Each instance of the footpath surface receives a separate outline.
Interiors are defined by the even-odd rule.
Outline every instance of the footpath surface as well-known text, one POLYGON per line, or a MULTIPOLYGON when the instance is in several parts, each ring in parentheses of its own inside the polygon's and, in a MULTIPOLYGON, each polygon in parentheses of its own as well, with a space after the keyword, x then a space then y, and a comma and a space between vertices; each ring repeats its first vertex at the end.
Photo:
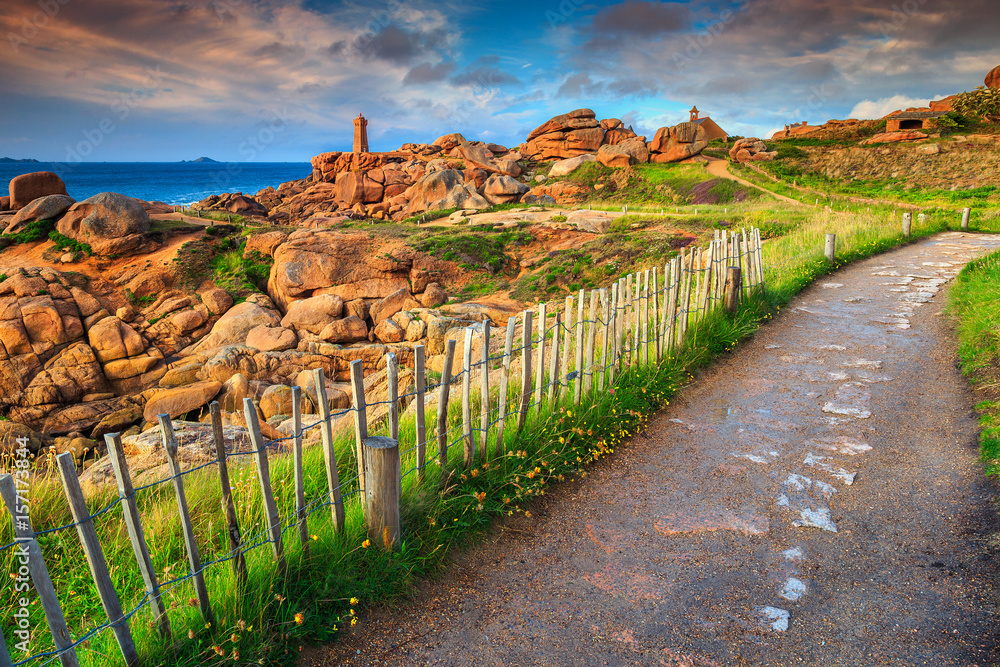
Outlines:
POLYGON ((981 474, 972 394, 957 370, 951 327, 942 312, 947 284, 970 258, 1000 246, 1000 236, 947 233, 842 269, 806 290, 753 338, 701 376, 652 421, 646 433, 634 438, 584 478, 554 491, 531 517, 510 522, 485 544, 459 556, 445 579, 423 585, 413 603, 365 614, 355 632, 333 646, 304 651, 300 665, 981 665, 1000 664, 1000 521, 993 501, 998 489, 981 474))

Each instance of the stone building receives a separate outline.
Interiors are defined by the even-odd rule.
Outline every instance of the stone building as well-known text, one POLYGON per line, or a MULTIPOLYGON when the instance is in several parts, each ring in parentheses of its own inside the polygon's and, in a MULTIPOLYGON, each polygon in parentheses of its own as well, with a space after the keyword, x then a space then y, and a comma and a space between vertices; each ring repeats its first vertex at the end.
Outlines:
POLYGON ((907 111, 887 117, 886 132, 908 131, 912 130, 925 131, 935 129, 937 119, 945 115, 948 111, 907 111))
POLYGON ((728 140, 728 133, 719 126, 709 117, 700 117, 700 113, 695 105, 690 112, 690 122, 700 125, 707 133, 709 141, 717 139, 728 140))

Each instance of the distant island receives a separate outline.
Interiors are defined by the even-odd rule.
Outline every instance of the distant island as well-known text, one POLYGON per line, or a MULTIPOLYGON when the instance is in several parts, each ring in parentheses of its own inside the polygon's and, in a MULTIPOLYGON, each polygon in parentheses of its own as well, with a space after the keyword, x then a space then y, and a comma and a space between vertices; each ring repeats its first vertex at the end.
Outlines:
POLYGON ((39 163, 39 160, 33 159, 15 159, 7 157, 2 157, 4 158, 0 158, 0 163, 39 163))
POLYGON ((181 163, 219 163, 215 160, 204 156, 193 160, 187 161, 189 160, 182 160, 181 163))

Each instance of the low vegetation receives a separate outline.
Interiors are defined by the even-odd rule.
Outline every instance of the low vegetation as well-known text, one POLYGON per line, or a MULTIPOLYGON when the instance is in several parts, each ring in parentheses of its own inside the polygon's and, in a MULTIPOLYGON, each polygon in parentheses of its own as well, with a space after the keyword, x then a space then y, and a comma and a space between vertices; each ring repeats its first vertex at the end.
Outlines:
POLYGON ((963 374, 970 380, 979 400, 976 409, 980 416, 981 432, 980 443, 982 461, 989 476, 1000 476, 1000 312, 996 311, 1000 299, 1000 251, 966 264, 949 292, 949 312, 958 322, 959 352, 963 374))

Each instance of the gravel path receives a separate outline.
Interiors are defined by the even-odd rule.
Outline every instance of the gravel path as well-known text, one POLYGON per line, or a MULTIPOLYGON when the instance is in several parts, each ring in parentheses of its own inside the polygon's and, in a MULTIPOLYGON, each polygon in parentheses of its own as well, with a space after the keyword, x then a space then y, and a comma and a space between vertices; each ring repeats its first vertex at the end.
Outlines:
POLYGON ((699 377, 647 429, 580 481, 559 486, 529 517, 506 523, 483 545, 459 556, 445 579, 422 585, 413 604, 364 614, 356 632, 332 646, 303 651, 301 665, 978 665, 999 664, 997 567, 1000 525, 992 499, 998 491, 980 472, 972 395, 957 370, 953 339, 943 310, 945 285, 971 257, 1000 245, 1000 237, 947 233, 846 268, 806 290, 754 338, 699 377))

